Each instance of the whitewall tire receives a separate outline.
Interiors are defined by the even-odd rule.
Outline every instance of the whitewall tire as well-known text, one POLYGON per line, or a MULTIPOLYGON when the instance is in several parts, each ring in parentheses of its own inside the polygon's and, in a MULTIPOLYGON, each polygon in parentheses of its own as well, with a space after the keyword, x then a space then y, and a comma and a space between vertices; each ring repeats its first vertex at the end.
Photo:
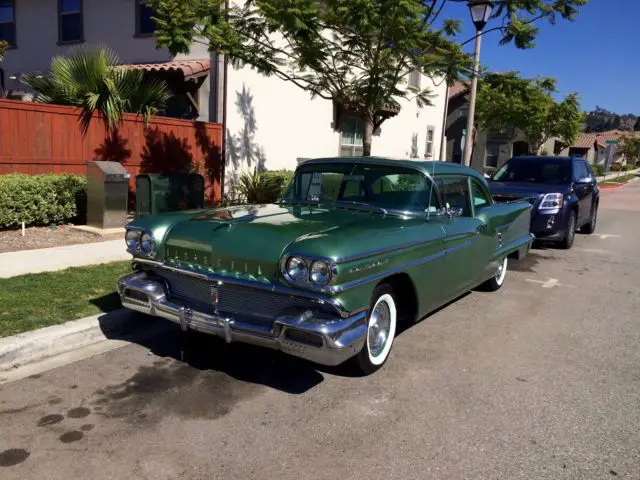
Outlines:
POLYGON ((498 266, 493 276, 482 285, 483 289, 489 291, 496 291, 501 288, 504 283, 507 272, 508 260, 506 256, 498 262, 498 266))
POLYGON ((394 341, 397 327, 398 310, 391 285, 382 284, 376 288, 373 295, 369 313, 367 334, 365 343, 362 349, 355 358, 355 363, 359 373, 367 375, 372 373, 382 367, 388 358, 394 341))

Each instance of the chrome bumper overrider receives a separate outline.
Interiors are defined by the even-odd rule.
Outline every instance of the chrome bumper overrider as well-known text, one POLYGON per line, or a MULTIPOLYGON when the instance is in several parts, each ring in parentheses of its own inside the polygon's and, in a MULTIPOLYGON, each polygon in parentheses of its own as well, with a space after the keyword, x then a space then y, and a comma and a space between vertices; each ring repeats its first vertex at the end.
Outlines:
POLYGON ((154 279, 145 272, 128 274, 118 280, 118 291, 124 307, 147 314, 157 316, 179 324, 184 331, 191 329, 225 338, 228 343, 234 341, 249 343, 274 349, 324 365, 338 365, 358 353, 362 348, 366 339, 367 329, 367 312, 361 312, 346 318, 330 318, 309 310, 290 312, 275 319, 270 327, 259 323, 250 323, 220 314, 205 313, 171 301, 168 297, 163 283, 154 279))

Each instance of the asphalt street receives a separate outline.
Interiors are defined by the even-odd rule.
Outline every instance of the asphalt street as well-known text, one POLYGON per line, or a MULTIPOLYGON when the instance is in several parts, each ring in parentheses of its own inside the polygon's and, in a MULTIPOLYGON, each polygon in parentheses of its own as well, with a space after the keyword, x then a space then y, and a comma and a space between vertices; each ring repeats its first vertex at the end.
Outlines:
POLYGON ((538 247, 521 263, 511 262, 505 286, 496 293, 471 292, 399 335, 386 368, 368 378, 353 378, 341 369, 324 369, 269 351, 200 337, 184 359, 179 330, 0 387, 0 479, 7 479, 358 479, 640 479, 640 254, 640 181, 617 191, 603 192, 597 235, 577 235, 572 251, 538 247))

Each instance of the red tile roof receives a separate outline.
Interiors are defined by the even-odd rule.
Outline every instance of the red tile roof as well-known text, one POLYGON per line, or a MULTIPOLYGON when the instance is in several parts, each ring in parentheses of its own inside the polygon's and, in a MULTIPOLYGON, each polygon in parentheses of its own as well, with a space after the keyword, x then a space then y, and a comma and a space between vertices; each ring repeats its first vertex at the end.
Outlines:
POLYGON ((185 60, 183 61, 178 61, 158 63, 138 64, 123 65, 124 67, 149 71, 181 71, 185 77, 208 71, 210 68, 210 60, 185 60))
POLYGON ((449 87, 448 99, 450 100, 457 97, 462 94, 466 93, 470 87, 466 82, 458 81, 449 87))
POLYGON ((616 130, 604 132, 585 133, 581 134, 576 140, 572 146, 576 148, 592 148, 595 143, 601 146, 606 146, 606 142, 610 140, 618 140, 627 134, 635 135, 635 133, 631 132, 616 130))

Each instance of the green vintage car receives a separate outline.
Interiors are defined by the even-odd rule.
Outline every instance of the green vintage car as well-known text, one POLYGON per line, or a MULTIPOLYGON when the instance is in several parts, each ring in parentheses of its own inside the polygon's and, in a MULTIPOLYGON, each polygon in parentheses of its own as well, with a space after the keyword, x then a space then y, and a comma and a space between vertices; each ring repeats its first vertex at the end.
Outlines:
POLYGON ((495 204, 482 175, 464 166, 441 162, 424 162, 367 157, 313 159, 300 164, 282 199, 276 204, 230 207, 141 216, 127 226, 126 240, 134 271, 119 280, 118 289, 124 307, 177 322, 184 331, 195 330, 223 337, 228 341, 246 342, 272 348, 324 365, 337 365, 349 360, 365 375, 379 369, 388 358, 400 322, 410 323, 477 286, 496 291, 504 283, 508 256, 525 256, 530 246, 530 204, 525 201, 495 204))

